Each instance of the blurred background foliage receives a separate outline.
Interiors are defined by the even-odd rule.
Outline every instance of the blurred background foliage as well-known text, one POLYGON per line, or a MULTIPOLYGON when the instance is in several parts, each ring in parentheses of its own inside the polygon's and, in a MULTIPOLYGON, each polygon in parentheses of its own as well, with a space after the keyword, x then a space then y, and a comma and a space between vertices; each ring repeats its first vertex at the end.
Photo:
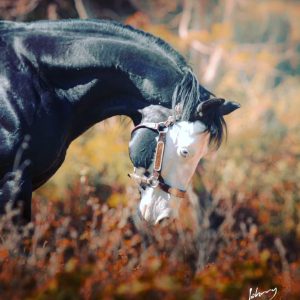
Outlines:
MULTIPOLYGON (((209 258, 198 259, 198 274, 192 281, 188 295, 192 299, 198 299, 195 295, 206 297, 205 291, 210 291, 211 299, 247 299, 247 292, 239 292, 250 282, 270 288, 274 285, 281 286, 280 296, 284 299, 299 299, 300 273, 300 115, 300 2, 296 0, 174 0, 170 1, 156 0, 109 0, 0 0, 0 17, 4 19, 27 21, 40 19, 87 18, 109 18, 123 22, 152 33, 164 39, 185 56, 198 76, 201 83, 218 95, 241 103, 242 108, 226 118, 228 125, 228 141, 216 152, 211 151, 208 157, 199 165, 193 180, 193 190, 189 194, 204 210, 202 224, 208 233, 202 249, 209 258), (215 264, 207 269, 203 267, 213 256, 215 264), (224 259, 228 260, 228 265, 222 264, 224 259), (273 267, 279 270, 272 274, 273 267)), ((120 204, 134 206, 138 198, 134 186, 126 176, 132 168, 127 151, 132 125, 128 119, 116 117, 95 126, 74 142, 71 146, 65 163, 53 178, 35 193, 35 202, 37 206, 46 201, 85 204, 76 199, 87 193, 115 208, 120 204)), ((151 282, 157 264, 158 271, 165 275, 163 259, 157 262, 153 262, 145 272, 151 282)), ((139 281, 135 286, 137 296, 152 289, 139 281)), ((166 278, 165 289, 170 290, 181 282, 174 283, 179 277, 166 278)), ((129 293, 125 286, 118 285, 118 300, 129 293)), ((41 290, 55 293, 55 287, 46 286, 41 290)), ((178 289, 176 294, 169 294, 171 299, 182 296, 178 289)), ((152 282, 154 289, 160 290, 158 283, 152 282)), ((76 269, 76 261, 70 268, 76 269)), ((55 299, 45 298, 40 295, 38 299, 55 299)), ((56 277, 56 285, 60 284, 56 277)))

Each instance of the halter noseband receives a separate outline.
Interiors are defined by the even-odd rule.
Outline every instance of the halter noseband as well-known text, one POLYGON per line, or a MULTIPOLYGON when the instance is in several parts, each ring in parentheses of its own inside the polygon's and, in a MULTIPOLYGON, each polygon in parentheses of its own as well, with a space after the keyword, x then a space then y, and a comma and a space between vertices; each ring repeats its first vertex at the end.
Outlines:
POLYGON ((181 198, 185 198, 186 192, 177 188, 172 187, 164 182, 164 180, 161 175, 161 170, 163 159, 165 147, 166 139, 166 135, 169 127, 173 126, 176 120, 172 115, 164 122, 160 122, 156 123, 152 122, 146 122, 136 126, 132 131, 132 133, 138 129, 142 128, 146 128, 157 131, 159 135, 157 141, 153 167, 152 173, 149 177, 136 174, 135 169, 133 174, 129 174, 129 177, 135 180, 140 184, 153 187, 153 188, 158 187, 162 190, 174 196, 181 198))

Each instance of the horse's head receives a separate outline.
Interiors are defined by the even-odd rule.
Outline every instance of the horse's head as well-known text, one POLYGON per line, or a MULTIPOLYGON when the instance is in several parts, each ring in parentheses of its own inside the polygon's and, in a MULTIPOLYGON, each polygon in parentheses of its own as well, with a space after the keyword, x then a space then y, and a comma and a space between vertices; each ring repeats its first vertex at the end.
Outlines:
POLYGON ((214 98, 200 103, 196 110, 192 121, 183 121, 177 118, 173 115, 171 110, 158 106, 149 106, 142 111, 143 115, 142 122, 133 131, 129 147, 130 156, 135 168, 135 172, 130 176, 138 181, 140 185, 141 199, 139 206, 139 211, 142 217, 148 222, 152 224, 156 224, 162 220, 178 213, 178 208, 179 198, 184 198, 186 190, 200 160, 208 152, 208 147, 211 142, 216 142, 219 146, 222 136, 224 123, 223 115, 228 114, 240 106, 236 103, 224 101, 223 99, 214 98))

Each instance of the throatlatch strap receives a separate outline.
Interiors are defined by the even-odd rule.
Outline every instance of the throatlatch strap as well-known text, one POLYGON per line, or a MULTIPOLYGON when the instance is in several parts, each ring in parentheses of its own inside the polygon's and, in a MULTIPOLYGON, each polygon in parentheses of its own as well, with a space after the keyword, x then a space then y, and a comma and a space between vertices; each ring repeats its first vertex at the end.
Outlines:
POLYGON ((187 193, 186 192, 186 191, 181 190, 177 188, 174 188, 164 183, 160 182, 159 181, 159 186, 163 191, 172 195, 179 198, 185 198, 187 193))

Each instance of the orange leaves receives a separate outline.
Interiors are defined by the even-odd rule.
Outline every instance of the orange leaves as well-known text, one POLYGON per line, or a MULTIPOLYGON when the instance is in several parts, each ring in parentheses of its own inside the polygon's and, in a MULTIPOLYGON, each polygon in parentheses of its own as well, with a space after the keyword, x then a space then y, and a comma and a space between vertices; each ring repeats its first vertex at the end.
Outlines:
POLYGON ((212 39, 217 40, 224 40, 231 39, 232 37, 233 31, 232 27, 233 25, 231 23, 227 22, 223 23, 214 23, 212 27, 212 31, 211 36, 212 34, 212 39))
POLYGON ((186 41, 191 42, 195 40, 198 41, 206 43, 211 42, 211 37, 209 32, 205 30, 201 30, 197 31, 193 30, 191 32, 190 30, 184 38, 186 41))
POLYGON ((9 255, 9 251, 6 249, 0 249, 0 261, 2 261, 6 259, 6 257, 7 259, 9 255))
MULTIPOLYGON (((124 185, 132 185, 132 182, 128 179, 127 174, 132 167, 128 154, 128 145, 130 137, 130 128, 129 119, 125 119, 121 121, 119 117, 114 117, 96 126, 85 134, 77 139, 70 147, 66 160, 55 176, 35 193, 52 201, 64 199, 70 196, 70 192, 68 193, 67 187, 78 180, 77 192, 74 188, 72 192, 76 192, 79 197, 83 198, 97 190, 99 195, 103 199, 107 199, 112 189, 118 193, 120 199, 124 193, 124 185), (85 184, 88 175, 89 184, 85 184)), ((111 206, 117 205, 112 193, 111 206)))
MULTIPOLYGON (((70 203, 75 199, 67 199, 62 203, 57 202, 53 204, 54 217, 48 219, 47 234, 33 233, 34 238, 32 243, 27 243, 29 237, 25 234, 18 233, 18 244, 7 243, 7 238, 1 231, 2 239, 0 255, 0 279, 1 295, 7 299, 13 299, 13 295, 17 295, 16 299, 29 297, 29 299, 55 299, 67 297, 73 299, 106 299, 119 298, 132 299, 152 297, 156 299, 221 299, 247 299, 249 288, 259 286, 261 290, 276 286, 282 292, 285 288, 282 284, 281 258, 274 246, 274 242, 261 226, 254 226, 255 216, 249 221, 250 211, 245 207, 233 215, 236 225, 226 221, 218 231, 212 231, 204 224, 192 222, 193 226, 185 219, 190 212, 187 203, 181 207, 182 221, 171 221, 159 226, 150 227, 141 225, 138 233, 130 218, 134 213, 134 208, 118 206, 110 209, 106 204, 102 204, 95 198, 90 198, 86 207, 81 207, 79 214, 69 210, 70 203), (202 263, 202 259, 213 259, 213 264, 202 263), (17 284, 18 292, 14 291, 17 284)), ((295 274, 300 261, 295 261, 290 271, 295 274)), ((46 210, 41 209, 41 220, 47 214, 46 210)), ((35 224, 34 231, 39 231, 42 225, 35 224)), ((294 253, 294 248, 289 246, 289 253, 294 253)), ((291 286, 297 284, 292 281, 291 286)), ((4 228, 1 222, 0 228, 4 228)))

